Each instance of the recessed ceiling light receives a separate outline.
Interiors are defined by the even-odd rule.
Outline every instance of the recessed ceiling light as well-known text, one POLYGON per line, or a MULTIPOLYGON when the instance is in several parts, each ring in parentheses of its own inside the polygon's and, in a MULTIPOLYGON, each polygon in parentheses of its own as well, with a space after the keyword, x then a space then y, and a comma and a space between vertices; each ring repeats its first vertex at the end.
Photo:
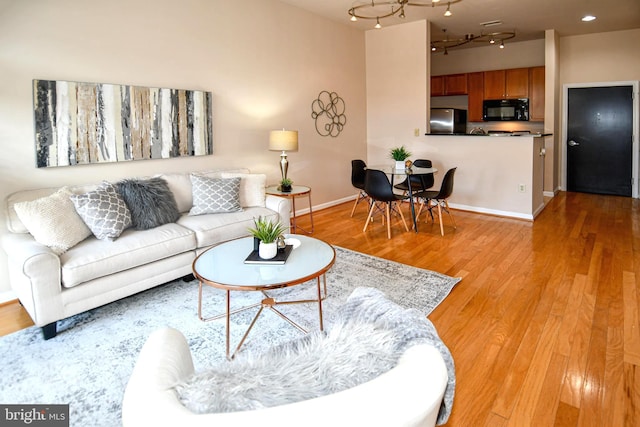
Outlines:
POLYGON ((596 19, 596 17, 591 15, 587 15, 580 19, 584 22, 588 22, 592 21, 596 19))

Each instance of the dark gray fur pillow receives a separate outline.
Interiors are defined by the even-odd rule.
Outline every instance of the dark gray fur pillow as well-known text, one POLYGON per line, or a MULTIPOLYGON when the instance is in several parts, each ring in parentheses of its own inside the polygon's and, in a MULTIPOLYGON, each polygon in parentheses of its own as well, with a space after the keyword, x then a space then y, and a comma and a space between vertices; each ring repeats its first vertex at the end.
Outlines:
POLYGON ((128 179, 121 181, 116 184, 117 189, 127 205, 131 213, 132 221, 132 227, 136 229, 150 229, 168 223, 174 222, 178 219, 180 215, 175 198, 166 181, 162 178, 157 177, 143 180, 133 179, 128 179))

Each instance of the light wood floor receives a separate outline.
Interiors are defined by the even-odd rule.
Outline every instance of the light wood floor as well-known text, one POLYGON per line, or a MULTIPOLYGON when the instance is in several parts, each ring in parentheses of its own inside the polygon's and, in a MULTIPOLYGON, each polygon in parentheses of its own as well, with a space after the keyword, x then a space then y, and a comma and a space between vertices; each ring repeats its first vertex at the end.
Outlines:
MULTIPOLYGON (((448 426, 640 426, 640 295, 638 289, 640 274, 640 201, 626 198, 560 192, 533 223, 454 210, 458 230, 452 229, 450 219, 445 217, 445 237, 441 236, 438 224, 420 222, 419 233, 405 232, 399 222, 393 221, 392 239, 388 240, 379 218, 362 233, 367 209, 362 202, 351 219, 351 202, 315 212, 315 237, 346 248, 463 278, 448 297, 430 316, 453 355, 456 364, 457 386, 453 411, 448 426)), ((0 307, 1 334, 21 328, 31 324, 16 303, 0 307)), ((299 225, 308 225, 308 217, 302 216, 299 225)))

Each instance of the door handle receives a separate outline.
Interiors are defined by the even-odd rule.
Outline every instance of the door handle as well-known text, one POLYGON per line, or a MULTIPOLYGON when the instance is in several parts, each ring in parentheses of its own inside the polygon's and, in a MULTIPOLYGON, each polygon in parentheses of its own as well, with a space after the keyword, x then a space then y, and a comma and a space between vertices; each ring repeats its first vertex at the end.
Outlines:
POLYGON ((568 143, 569 146, 577 146, 581 145, 579 143, 572 140, 569 140, 568 143))

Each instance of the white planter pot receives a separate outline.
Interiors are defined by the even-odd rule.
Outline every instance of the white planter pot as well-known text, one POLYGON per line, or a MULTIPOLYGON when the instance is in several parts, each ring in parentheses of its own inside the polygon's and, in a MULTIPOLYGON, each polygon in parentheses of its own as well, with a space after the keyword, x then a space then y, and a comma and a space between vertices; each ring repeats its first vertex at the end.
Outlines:
POLYGON ((259 245, 259 254, 260 258, 265 259, 271 259, 275 257, 277 253, 277 244, 276 242, 270 243, 265 243, 261 241, 259 245))
POLYGON ((396 170, 400 170, 405 169, 405 161, 395 161, 395 168, 396 170))

